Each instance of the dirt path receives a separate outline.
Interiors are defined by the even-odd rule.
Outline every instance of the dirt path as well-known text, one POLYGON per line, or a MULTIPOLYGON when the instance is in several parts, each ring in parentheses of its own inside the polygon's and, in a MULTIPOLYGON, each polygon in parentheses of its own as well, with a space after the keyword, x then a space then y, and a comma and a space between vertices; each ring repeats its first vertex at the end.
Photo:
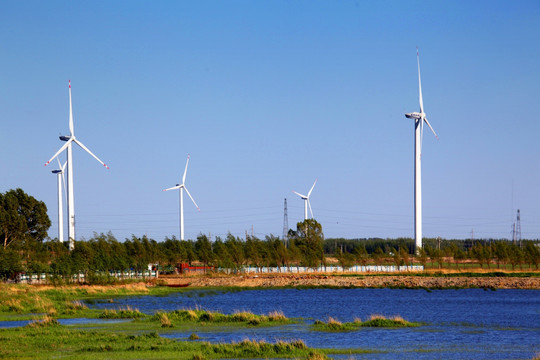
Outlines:
POLYGON ((315 275, 270 275, 266 274, 255 276, 222 276, 218 275, 206 276, 202 275, 184 276, 180 275, 170 276, 160 276, 160 279, 173 286, 179 286, 189 284, 189 287, 262 287, 311 286, 354 287, 371 288, 391 287, 419 288, 485 288, 508 289, 540 289, 540 277, 440 277, 396 275, 386 276, 361 275, 355 276, 315 275))

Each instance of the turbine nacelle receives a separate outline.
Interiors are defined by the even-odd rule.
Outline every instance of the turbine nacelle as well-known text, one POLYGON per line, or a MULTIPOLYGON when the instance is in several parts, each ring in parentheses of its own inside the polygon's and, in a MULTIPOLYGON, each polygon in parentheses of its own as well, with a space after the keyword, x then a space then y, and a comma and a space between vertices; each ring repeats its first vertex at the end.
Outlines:
POLYGON ((407 113, 404 115, 408 118, 414 119, 418 120, 426 116, 425 115, 425 114, 420 113, 416 112, 411 112, 413 113, 407 113))
POLYGON ((59 136, 59 139, 62 141, 69 141, 71 138, 71 136, 59 136))

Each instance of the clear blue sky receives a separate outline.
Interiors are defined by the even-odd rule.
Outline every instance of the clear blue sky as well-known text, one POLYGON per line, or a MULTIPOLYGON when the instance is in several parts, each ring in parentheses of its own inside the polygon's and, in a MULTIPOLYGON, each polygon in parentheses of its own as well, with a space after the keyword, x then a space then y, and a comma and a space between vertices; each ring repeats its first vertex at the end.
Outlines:
POLYGON ((120 241, 132 234, 162 240, 167 236, 178 235, 178 193, 161 191, 179 182, 188 152, 191 156, 186 185, 201 208, 200 212, 185 198, 185 237, 194 238, 200 233, 223 236, 230 232, 241 237, 253 227, 256 236, 283 234, 283 199, 287 198, 290 229, 303 218, 303 201, 290 191, 307 192, 315 179, 319 179, 311 198, 315 218, 322 223, 325 237, 413 237, 413 121, 404 117, 404 112, 419 111, 415 47, 419 45, 425 110, 440 138, 438 142, 429 131, 424 135, 423 174, 424 237, 468 238, 474 228, 475 238, 509 238, 516 210, 521 209, 523 238, 540 238, 540 1, 132 1, 77 2, 57 1, 0 1, 0 192, 19 187, 47 204, 53 225, 48 235, 57 236, 56 177, 43 165, 62 144, 57 135, 68 133, 68 79, 72 80, 76 136, 111 167, 108 171, 77 146, 74 152, 75 201, 78 238, 110 230, 120 241))

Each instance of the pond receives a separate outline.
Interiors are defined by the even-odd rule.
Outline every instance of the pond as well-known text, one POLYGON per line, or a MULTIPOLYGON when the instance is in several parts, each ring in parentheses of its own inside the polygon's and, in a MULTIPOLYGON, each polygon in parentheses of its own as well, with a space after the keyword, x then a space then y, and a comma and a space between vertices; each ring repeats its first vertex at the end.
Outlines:
MULTIPOLYGON (((266 341, 303 339, 309 347, 347 349, 358 348, 371 350, 375 353, 348 355, 342 358, 373 359, 470 359, 531 359, 540 352, 540 290, 499 290, 495 291, 478 289, 444 290, 364 289, 312 289, 306 290, 284 289, 270 289, 227 292, 197 290, 175 293, 165 297, 147 296, 122 298, 113 303, 97 303, 91 306, 98 308, 117 308, 123 306, 130 306, 150 314, 160 310, 167 311, 196 307, 225 313, 246 310, 259 314, 266 314, 274 310, 281 310, 288 318, 297 317, 306 320, 302 323, 275 327, 256 327, 207 332, 196 331, 203 341, 220 342, 240 341, 246 338, 268 340, 266 341), (311 331, 310 326, 315 320, 327 320, 329 316, 344 322, 359 318, 365 321, 372 313, 388 316, 399 315, 409 321, 426 323, 422 327, 395 329, 365 328, 357 331, 335 333, 311 331)), ((162 335, 173 338, 186 339, 192 332, 172 332, 162 335)))

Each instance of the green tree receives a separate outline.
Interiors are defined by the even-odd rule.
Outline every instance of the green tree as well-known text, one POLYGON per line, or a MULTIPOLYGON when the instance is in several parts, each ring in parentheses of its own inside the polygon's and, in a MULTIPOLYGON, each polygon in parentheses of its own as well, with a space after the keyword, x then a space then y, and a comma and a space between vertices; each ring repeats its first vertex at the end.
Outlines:
MULTIPOLYGON (((212 250, 212 246, 207 236, 203 234, 199 234, 195 243, 195 248, 197 257, 204 265, 206 267, 212 262, 214 258, 212 250)), ((206 273, 206 268, 205 271, 206 273)))
POLYGON ((529 241, 530 242, 527 242, 524 250, 525 252, 525 256, 530 267, 535 266, 538 271, 540 259, 540 250, 533 242, 529 241))
POLYGON ((324 256, 323 247, 324 235, 322 231, 322 226, 315 219, 308 219, 304 221, 297 223, 297 229, 295 235, 295 246, 299 249, 302 259, 302 264, 307 267, 315 268, 320 264, 324 264, 324 256))
POLYGON ((27 194, 22 189, 18 188, 0 195, 0 238, 2 239, 4 249, 13 244, 20 248, 24 248, 28 249, 32 248, 34 242, 42 242, 47 236, 47 231, 52 224, 47 214, 47 208, 44 202, 36 200, 35 198, 27 194))
POLYGON ((357 264, 361 264, 362 266, 366 266, 368 262, 369 258, 365 245, 361 245, 356 247, 355 246, 354 253, 355 260, 357 264))
POLYGON ((424 248, 420 248, 418 252, 418 258, 425 270, 427 266, 427 264, 428 256, 426 251, 424 248))

